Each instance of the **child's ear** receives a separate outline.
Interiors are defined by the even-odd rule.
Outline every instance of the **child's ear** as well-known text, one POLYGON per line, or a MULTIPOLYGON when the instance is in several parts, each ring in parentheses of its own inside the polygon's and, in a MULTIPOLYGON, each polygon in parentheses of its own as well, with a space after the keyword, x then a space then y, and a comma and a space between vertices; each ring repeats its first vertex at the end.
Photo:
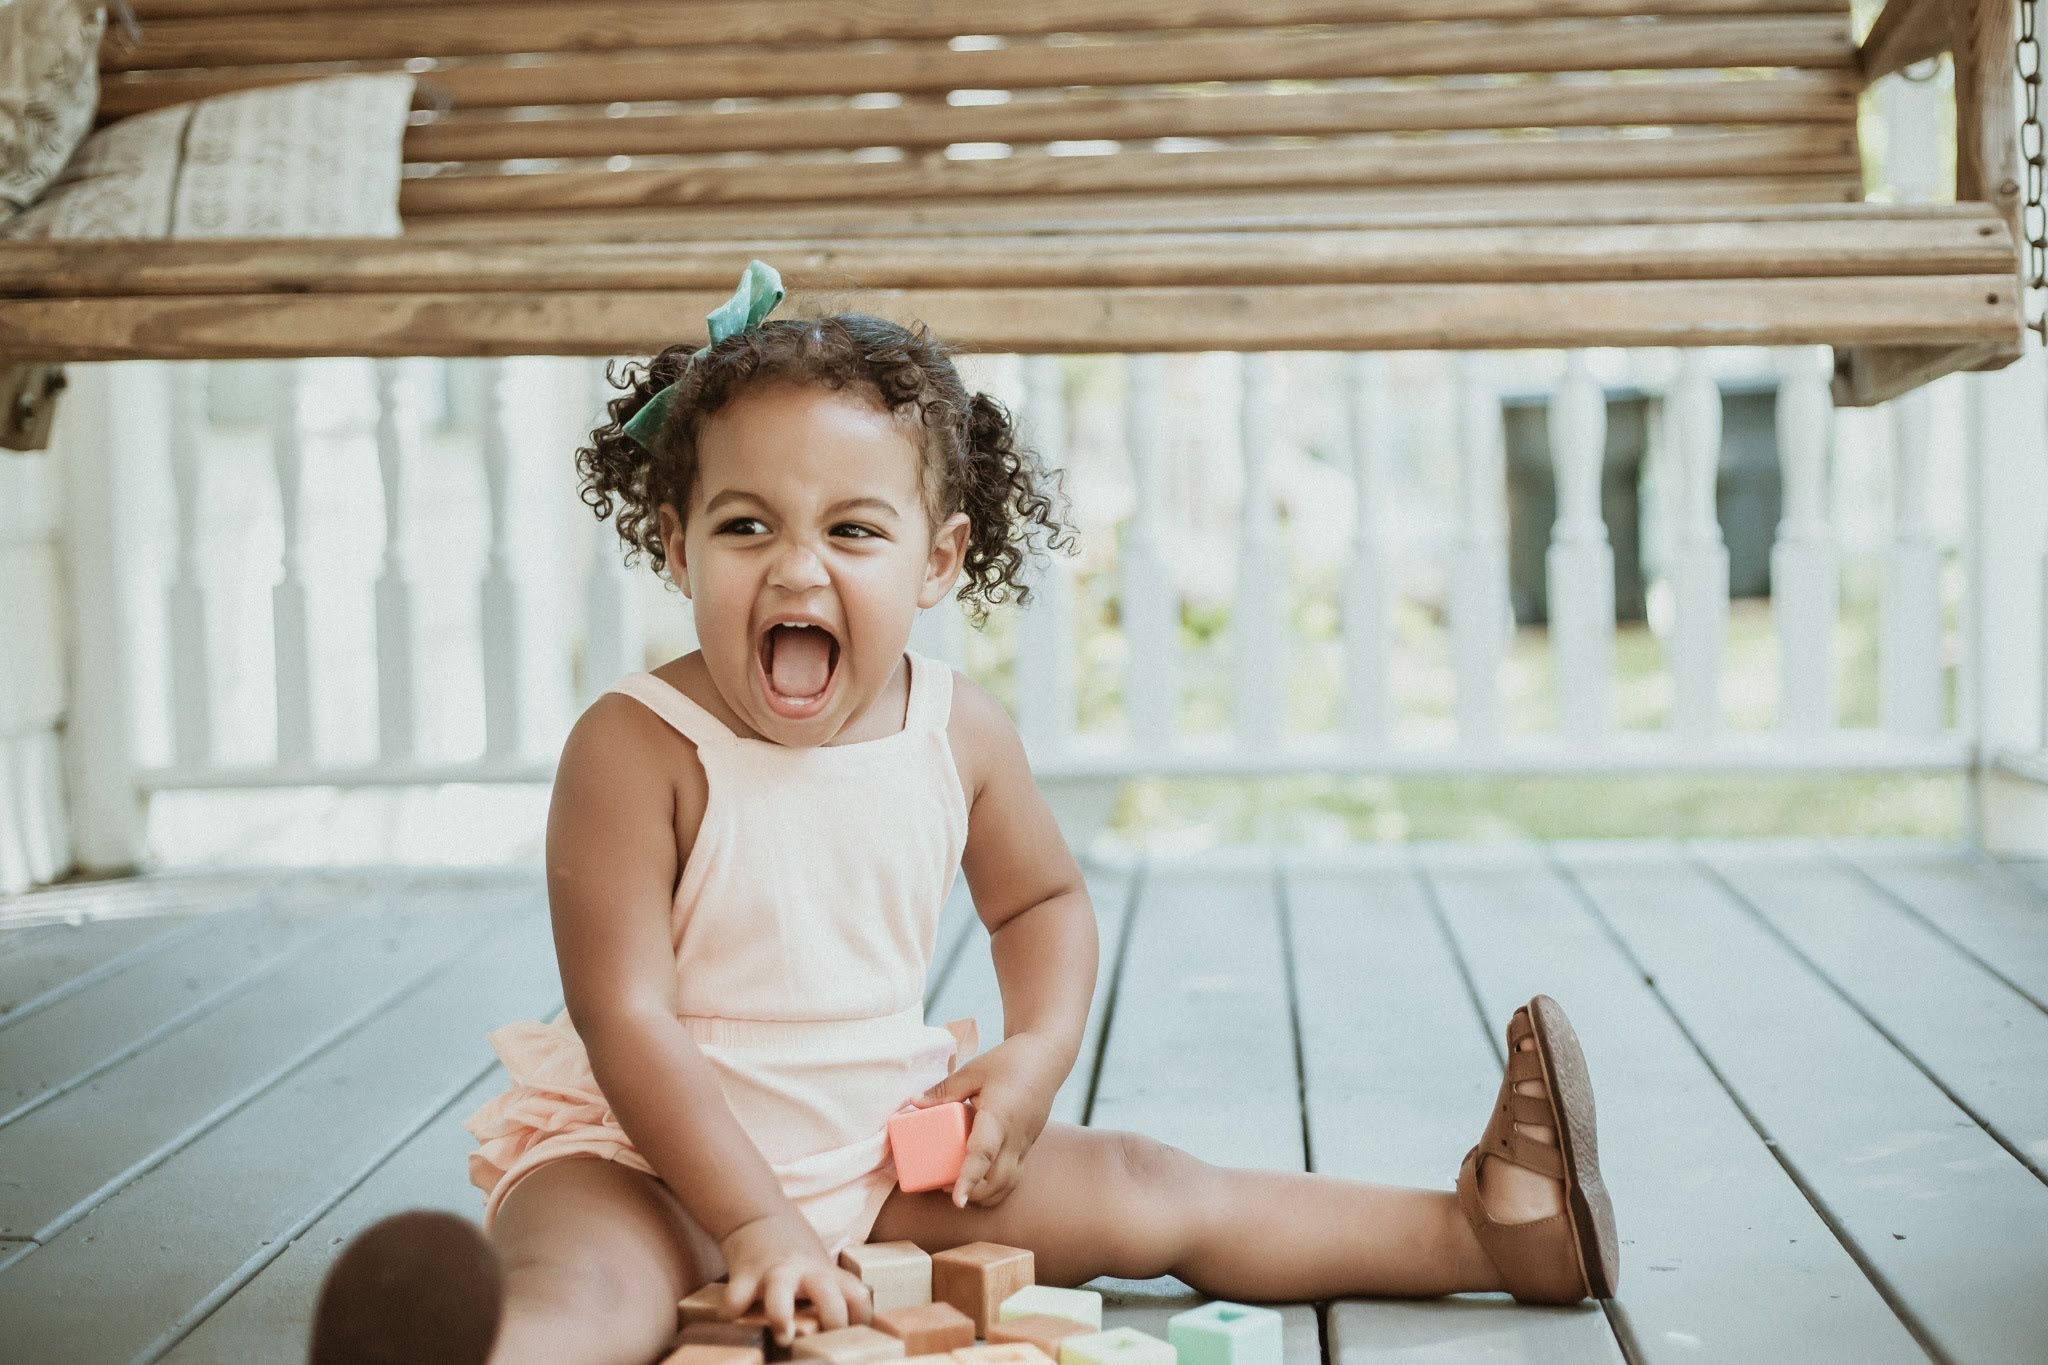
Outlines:
POLYGON ((658 533, 664 548, 669 574, 686 599, 691 596, 686 559, 683 519, 670 504, 662 503, 657 507, 658 533))
POLYGON ((965 512, 956 512, 947 518, 934 534, 925 580, 918 594, 918 607, 928 608, 943 600, 952 589, 963 566, 971 522, 965 512))

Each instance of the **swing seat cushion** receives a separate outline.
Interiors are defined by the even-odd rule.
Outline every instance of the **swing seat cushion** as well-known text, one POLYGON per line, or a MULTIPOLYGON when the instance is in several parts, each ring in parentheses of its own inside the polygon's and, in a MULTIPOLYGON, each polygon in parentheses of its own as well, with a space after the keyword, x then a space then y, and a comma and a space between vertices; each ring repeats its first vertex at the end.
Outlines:
POLYGON ((399 234, 400 145, 413 99, 414 77, 401 73, 338 76, 234 93, 143 112, 113 123, 90 136, 38 202, 0 228, 0 235, 19 240, 80 239, 373 237, 399 234))

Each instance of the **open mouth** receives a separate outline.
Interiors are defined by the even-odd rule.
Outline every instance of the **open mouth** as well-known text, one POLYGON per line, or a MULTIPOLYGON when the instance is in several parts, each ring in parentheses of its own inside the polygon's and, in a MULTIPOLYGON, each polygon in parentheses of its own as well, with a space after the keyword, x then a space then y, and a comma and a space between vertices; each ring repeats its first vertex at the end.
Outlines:
POLYGON ((815 625, 789 623, 773 625, 763 633, 757 653, 766 696, 774 711, 791 718, 800 718, 821 708, 836 675, 836 666, 841 653, 839 643, 829 630, 815 625))

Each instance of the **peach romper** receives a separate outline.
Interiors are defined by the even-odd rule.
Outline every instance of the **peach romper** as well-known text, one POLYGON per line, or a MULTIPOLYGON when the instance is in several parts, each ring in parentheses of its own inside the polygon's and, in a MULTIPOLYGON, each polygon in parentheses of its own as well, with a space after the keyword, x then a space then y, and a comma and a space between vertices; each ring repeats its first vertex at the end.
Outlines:
MULTIPOLYGON (((864 1241, 897 1179, 886 1146, 886 1121, 900 1106, 948 1075, 957 1049, 972 1053, 971 1025, 927 1025, 922 1001, 939 917, 964 851, 968 810, 946 733, 953 679, 947 664, 910 652, 910 694, 904 730, 869 742, 802 748, 737 736, 706 710, 651 673, 630 674, 611 688, 638 699, 694 743, 710 788, 701 826, 679 879, 670 914, 679 1018, 714 1069, 730 1108, 832 1254, 864 1241)), ((481 1147, 469 1157, 471 1182, 486 1192, 486 1228, 514 1183, 542 1165, 569 1156, 595 1155, 655 1174, 620 1126, 593 1078, 586 1053, 565 1012, 549 1023, 517 1022, 488 1035, 514 1084, 465 1121, 481 1147)))

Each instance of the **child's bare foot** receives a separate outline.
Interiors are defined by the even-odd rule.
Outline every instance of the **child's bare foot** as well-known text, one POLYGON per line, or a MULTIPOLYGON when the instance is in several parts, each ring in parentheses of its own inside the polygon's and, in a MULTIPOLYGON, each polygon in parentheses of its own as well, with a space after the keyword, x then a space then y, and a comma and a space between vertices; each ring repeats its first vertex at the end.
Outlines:
POLYGON ((1564 1304, 1613 1295, 1618 1272, 1618 1250, 1610 1204, 1598 1171, 1593 1098, 1584 1060, 1571 1025, 1556 1002, 1540 994, 1513 1015, 1507 1030, 1510 1053, 1496 1106, 1482 1139, 1466 1157, 1458 1182, 1459 1200, 1479 1246, 1519 1301, 1564 1304))
POLYGON ((503 1298, 502 1274, 495 1250, 477 1226, 454 1214, 422 1208, 387 1217, 358 1235, 329 1269, 313 1317, 309 1365, 480 1365, 487 1360, 498 1328, 503 1298))

